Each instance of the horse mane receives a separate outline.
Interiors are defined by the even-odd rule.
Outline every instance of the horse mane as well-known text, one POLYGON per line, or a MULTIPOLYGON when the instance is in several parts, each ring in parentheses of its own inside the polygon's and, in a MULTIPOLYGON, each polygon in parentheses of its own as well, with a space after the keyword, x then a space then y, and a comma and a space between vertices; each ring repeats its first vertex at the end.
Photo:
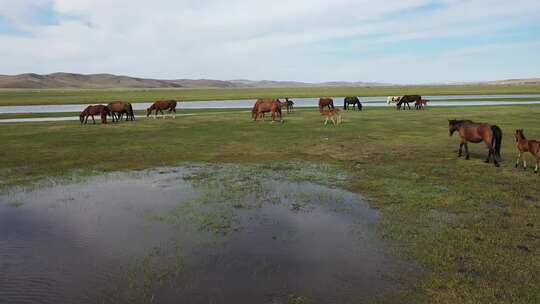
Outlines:
POLYGON ((516 131, 516 135, 517 134, 522 138, 520 139, 526 140, 526 137, 525 137, 523 129, 517 129, 516 131))

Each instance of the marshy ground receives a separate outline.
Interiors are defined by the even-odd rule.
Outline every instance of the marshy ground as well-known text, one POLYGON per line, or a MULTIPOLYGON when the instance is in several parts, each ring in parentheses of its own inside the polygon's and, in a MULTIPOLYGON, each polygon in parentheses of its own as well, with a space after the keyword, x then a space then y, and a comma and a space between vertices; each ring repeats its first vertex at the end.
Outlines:
MULTIPOLYGON (((316 109, 303 109, 285 117, 286 123, 250 122, 248 113, 241 111, 170 119, 138 120, 133 123, 79 126, 78 122, 12 124, 0 125, 0 181, 2 189, 2 232, 28 228, 27 233, 43 230, 29 228, 16 214, 30 212, 32 223, 46 227, 69 227, 70 208, 87 209, 73 225, 85 227, 95 235, 96 249, 133 248, 135 259, 114 273, 132 280, 112 280, 129 285, 108 287, 143 292, 135 298, 165 301, 177 295, 172 287, 187 281, 194 282, 182 295, 196 294, 199 286, 220 286, 215 282, 204 281, 205 273, 188 265, 203 265, 224 272, 258 270, 257 275, 286 275, 271 268, 278 263, 258 261, 254 265, 224 258, 246 251, 245 242, 254 242, 252 257, 270 251, 271 244, 282 242, 282 255, 291 256, 304 247, 330 249, 345 248, 345 253, 335 255, 341 263, 333 268, 315 255, 312 271, 323 271, 311 280, 293 280, 288 289, 273 288, 274 280, 263 281, 263 288, 284 291, 267 296, 268 301, 297 303, 325 301, 330 294, 350 303, 358 298, 349 291, 361 285, 362 277, 351 276, 333 277, 329 273, 360 267, 366 267, 367 255, 350 256, 358 244, 368 243, 367 256, 374 257, 373 265, 388 265, 388 272, 383 266, 383 281, 373 279, 375 295, 381 302, 466 303, 534 303, 540 301, 540 207, 538 175, 514 168, 516 152, 512 136, 515 129, 522 127, 530 138, 540 138, 540 105, 430 108, 424 111, 396 111, 390 108, 375 108, 360 112, 346 112, 341 127, 324 126, 316 109), (144 195, 136 196, 136 200, 155 202, 156 208, 134 204, 131 217, 106 208, 121 208, 121 200, 116 196, 97 196, 104 206, 94 208, 84 195, 65 201, 50 209, 30 194, 82 183, 87 175, 98 184, 107 180, 103 174, 109 172, 176 166, 187 163, 205 164, 181 179, 206 195, 161 203, 160 197, 169 195, 167 188, 146 200, 144 195), (483 145, 470 145, 471 160, 457 159, 458 138, 448 136, 447 119, 470 119, 499 125, 503 131, 502 167, 483 164, 487 151, 483 145), (138 240, 139 232, 126 233, 124 241, 110 241, 105 232, 107 225, 84 224, 84 218, 95 218, 97 209, 112 217, 117 212, 118 223, 136 229, 139 220, 144 231, 163 231, 164 238, 148 243, 138 240), (249 199, 257 180, 263 181, 259 192, 306 193, 307 199, 293 194, 265 199, 249 199), (212 257, 201 255, 198 264, 192 261, 181 244, 202 240, 200 252, 217 254, 212 257), (322 233, 326 248, 307 235, 283 235, 290 225, 322 233), (309 288, 321 284, 320 277, 334 293, 309 288), (321 232, 318 221, 331 228, 321 232), (234 184, 213 184, 221 179, 234 184), (356 218, 364 219, 360 226, 355 222, 356 218), (383 255, 372 254, 382 248, 383 255), (277 218, 282 226, 271 221, 277 218), (245 181, 235 179, 248 176, 245 181)), ((112 293, 98 284, 83 293, 95 299, 100 296, 113 302, 112 293)), ((52 267, 54 258, 44 258, 40 261, 52 267)), ((3 258, 0 263, 5 270, 13 266, 3 258)), ((218 298, 233 289, 227 288, 214 294, 218 298)), ((367 290, 361 294, 370 299, 374 294, 367 290)), ((302 274, 302 260, 294 263, 302 274)), ((12 258, 22 252, 18 249, 9 253, 12 258)), ((8 279, 3 271, 0 286, 8 279)))

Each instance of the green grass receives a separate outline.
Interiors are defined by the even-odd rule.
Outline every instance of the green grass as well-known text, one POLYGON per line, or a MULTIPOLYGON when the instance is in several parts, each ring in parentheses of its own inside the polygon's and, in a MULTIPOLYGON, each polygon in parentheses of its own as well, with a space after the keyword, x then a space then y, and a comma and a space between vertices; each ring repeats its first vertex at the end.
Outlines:
POLYGON ((412 303, 539 303, 540 299, 540 221, 539 175, 513 167, 516 155, 512 132, 521 127, 530 138, 540 138, 540 106, 460 107, 431 108, 425 111, 396 111, 391 108, 369 108, 364 112, 344 112, 344 123, 341 127, 323 126, 321 117, 314 109, 303 109, 285 117, 286 123, 250 122, 249 113, 242 112, 214 115, 179 117, 175 119, 140 119, 133 123, 79 126, 79 122, 0 124, 0 188, 23 185, 49 178, 69 177, 73 172, 80 174, 99 174, 107 171, 146 168, 189 161, 244 163, 277 163, 296 160, 341 165, 352 177, 347 188, 365 195, 382 214, 381 234, 394 242, 404 256, 412 257, 425 270, 417 286, 404 296, 412 303), (498 124, 504 133, 501 168, 483 163, 487 152, 483 144, 470 145, 471 157, 469 161, 457 158, 458 137, 448 137, 447 122, 449 118, 464 118, 498 124))
POLYGON ((434 95, 459 94, 515 94, 540 93, 540 86, 502 86, 480 85, 457 85, 453 86, 413 86, 361 87, 311 87, 289 88, 251 88, 205 89, 119 89, 85 90, 69 89, 61 90, 57 89, 45 90, 0 90, 0 106, 11 105, 66 104, 101 103, 116 100, 127 100, 131 102, 147 102, 163 98, 172 98, 184 101, 207 100, 254 99, 260 97, 308 97, 356 95, 361 96, 381 96, 411 94, 434 95))

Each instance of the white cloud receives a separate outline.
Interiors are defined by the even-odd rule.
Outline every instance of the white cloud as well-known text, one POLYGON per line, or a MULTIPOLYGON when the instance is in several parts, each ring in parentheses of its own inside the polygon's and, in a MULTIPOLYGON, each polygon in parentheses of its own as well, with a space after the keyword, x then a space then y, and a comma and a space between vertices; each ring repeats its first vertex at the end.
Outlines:
MULTIPOLYGON (((23 36, 0 35, 0 73, 72 71, 89 73, 106 72, 158 78, 195 78, 202 77, 226 79, 237 78, 306 80, 310 81, 347 80, 414 82, 424 78, 411 75, 384 78, 385 74, 365 72, 376 70, 408 68, 413 61, 425 67, 417 57, 411 58, 406 49, 401 55, 358 55, 351 59, 344 56, 357 50, 394 48, 401 41, 416 41, 429 45, 430 39, 487 34, 537 22, 540 11, 540 1, 533 0, 503 1, 498 0, 460 1, 404 0, 400 1, 308 0, 285 0, 263 1, 237 0, 224 1, 170 0, 0 0, 0 15, 28 34, 23 36), (73 16, 61 19, 58 25, 37 25, 31 20, 34 7, 50 6, 61 16, 73 16), (440 8, 415 10, 435 4, 440 8)), ((434 58, 448 58, 451 53, 433 54, 434 58)), ((452 57, 469 55, 457 52, 452 57)), ((446 80, 448 76, 440 75, 439 80, 446 80)))

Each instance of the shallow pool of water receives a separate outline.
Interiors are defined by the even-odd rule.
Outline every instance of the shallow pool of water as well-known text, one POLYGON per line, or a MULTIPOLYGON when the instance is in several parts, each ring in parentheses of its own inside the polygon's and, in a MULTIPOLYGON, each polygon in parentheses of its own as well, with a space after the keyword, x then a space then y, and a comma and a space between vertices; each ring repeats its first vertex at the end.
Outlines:
POLYGON ((389 246, 377 233, 378 214, 360 196, 336 187, 348 177, 336 172, 325 173, 319 168, 301 168, 281 171, 259 166, 212 165, 200 164, 127 173, 115 173, 67 182, 37 186, 32 189, 9 189, 0 196, 0 303, 113 303, 117 302, 164 303, 302 303, 309 300, 313 303, 350 303, 374 298, 401 286, 389 278, 411 269, 411 265, 393 257, 389 246), (328 185, 320 185, 326 179, 332 182, 328 185))

